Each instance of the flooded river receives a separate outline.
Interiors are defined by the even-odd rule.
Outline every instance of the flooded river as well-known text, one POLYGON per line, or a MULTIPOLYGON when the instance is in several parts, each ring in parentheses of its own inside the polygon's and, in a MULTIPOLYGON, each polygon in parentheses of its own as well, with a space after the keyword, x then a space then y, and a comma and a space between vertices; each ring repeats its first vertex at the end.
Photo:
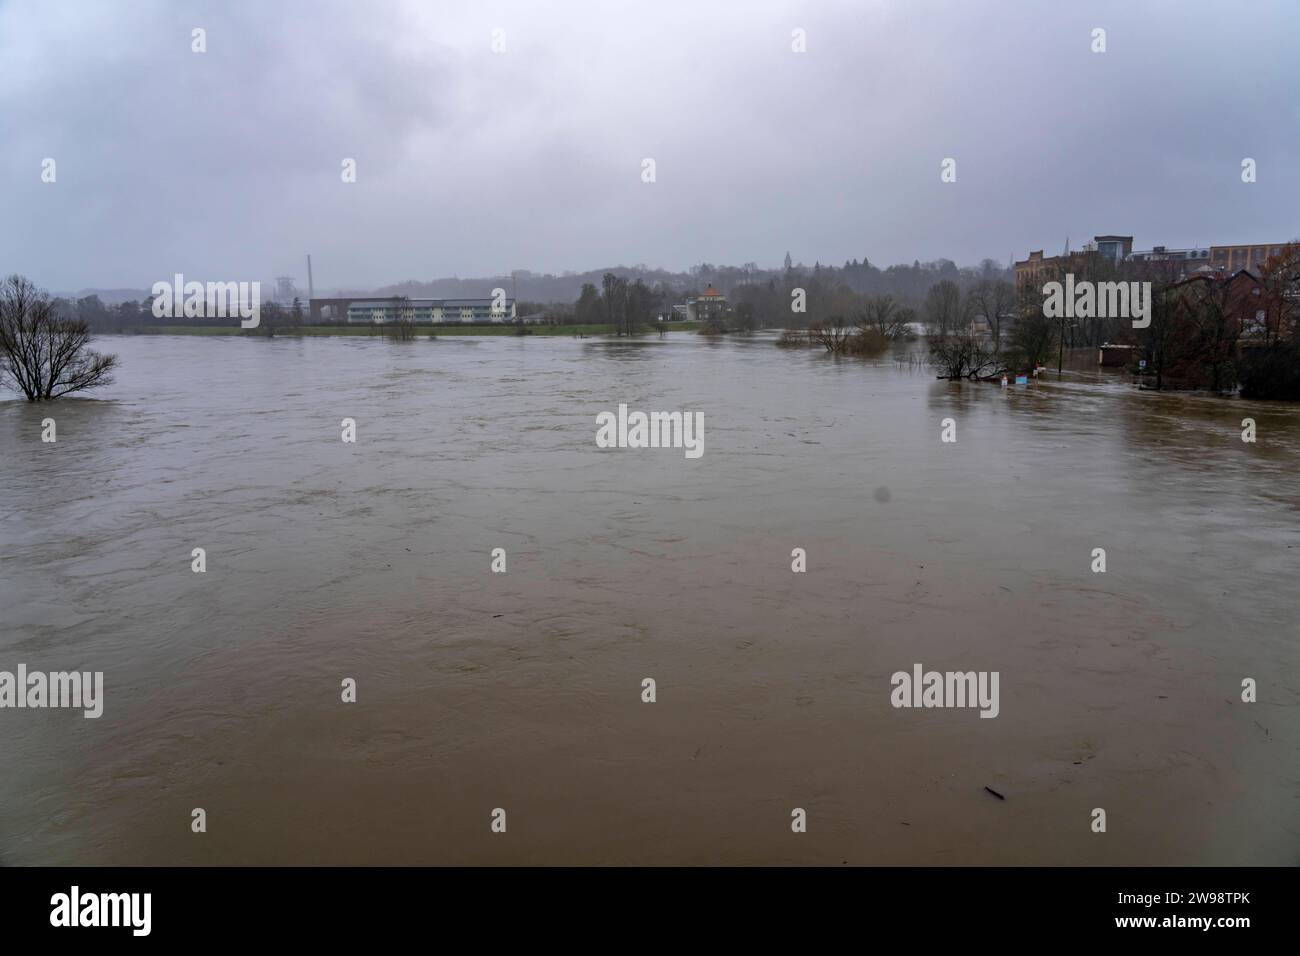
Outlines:
POLYGON ((400 343, 371 338, 104 337, 96 346, 120 355, 118 382, 93 397, 39 406, 0 400, 0 669, 103 671, 105 712, 0 709, 0 861, 9 864, 630 864, 1295 864, 1300 861, 1300 696, 1296 584, 1300 553, 1300 407, 1134 390, 1125 377, 1087 373, 1018 388, 944 383, 887 357, 870 364, 775 348, 770 337, 714 342, 681 332, 662 339, 456 338, 400 343), (1000 673, 1000 713, 891 707, 891 674, 914 666, 1000 673), (703 412, 704 452, 596 447, 596 414, 630 409, 703 412), (43 417, 56 418, 57 443, 40 442, 43 417), (1258 441, 1242 442, 1242 418, 1255 418, 1258 441), (1242 702, 1242 679, 1257 681, 1258 702, 1242 702), (356 443, 340 441, 342 419, 356 420, 356 443), (806 810, 807 833, 791 832, 793 809, 806 810), (492 549, 505 549, 507 572, 491 572, 492 549), (493 809, 506 810, 507 832, 491 832, 493 809), (193 548, 206 549, 206 572, 191 571, 193 548), (807 572, 791 572, 794 548, 806 550, 807 572), (191 832, 193 809, 206 811, 207 832, 191 832), (1092 832, 1094 808, 1106 810, 1106 833, 1092 832), (356 681, 356 703, 341 701, 344 679, 356 681), (655 680, 656 701, 642 702, 643 679, 655 680), (1105 549, 1106 573, 1093 573, 1095 548, 1105 549), (939 440, 950 417, 957 441, 939 440))

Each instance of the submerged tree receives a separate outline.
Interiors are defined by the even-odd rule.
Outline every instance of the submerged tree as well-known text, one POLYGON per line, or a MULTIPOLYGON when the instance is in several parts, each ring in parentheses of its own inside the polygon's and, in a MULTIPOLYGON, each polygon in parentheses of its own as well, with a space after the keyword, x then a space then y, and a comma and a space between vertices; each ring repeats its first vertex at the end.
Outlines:
POLYGON ((1050 358, 1054 350, 1057 337, 1057 320, 1045 317, 1040 308, 1021 316, 1011 331, 1010 347, 1007 351, 1007 364, 1015 370, 1031 371, 1045 364, 1050 358))
POLYGON ((984 319, 991 333, 995 344, 1001 342, 1001 332, 1002 318, 1014 309, 1016 302, 1016 291, 1012 284, 1004 280, 982 280, 968 291, 970 312, 984 319))
POLYGON ((873 330, 886 339, 901 338, 905 332, 906 323, 912 316, 911 310, 903 308, 889 295, 877 295, 867 299, 863 307, 858 313, 857 322, 860 327, 873 330))
POLYGON ((994 377, 1006 368, 995 346, 977 336, 965 334, 932 336, 929 341, 930 363, 938 370, 940 378, 954 380, 965 378, 974 379, 994 377))
POLYGON ((117 366, 116 356, 99 354, 89 349, 90 331, 86 321, 61 317, 45 292, 39 290, 25 277, 11 274, 0 286, 0 381, 23 392, 29 402, 51 400, 67 394, 112 383, 111 370, 117 366))
MULTIPOLYGON (((839 355, 868 356, 878 355, 888 348, 889 340, 875 328, 847 324, 842 317, 835 316, 825 322, 815 322, 810 325, 807 334, 810 343, 821 344, 829 353, 839 355)), ((786 345, 790 342, 780 342, 777 344, 786 345)))
POLYGON ((808 329, 811 340, 823 345, 826 350, 833 354, 841 354, 847 351, 852 337, 856 333, 856 328, 845 323, 842 317, 835 316, 824 322, 813 322, 808 329))
POLYGON ((959 286, 954 281, 944 280, 933 285, 925 295, 924 310, 928 331, 935 336, 948 336, 961 333, 967 324, 963 313, 963 302, 959 286))

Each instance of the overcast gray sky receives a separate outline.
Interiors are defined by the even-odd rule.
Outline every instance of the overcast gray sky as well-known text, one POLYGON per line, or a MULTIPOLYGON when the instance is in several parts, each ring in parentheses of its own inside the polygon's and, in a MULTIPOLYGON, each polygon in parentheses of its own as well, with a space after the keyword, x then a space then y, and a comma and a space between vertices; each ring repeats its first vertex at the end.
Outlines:
POLYGON ((220 2, 0 0, 0 273, 21 272, 53 290, 147 286, 178 271, 193 279, 262 279, 283 271, 305 280, 304 255, 313 253, 317 287, 368 287, 403 280, 638 264, 678 269, 700 262, 777 265, 787 250, 807 263, 868 257, 877 264, 948 257, 962 264, 1081 243, 1097 232, 1133 233, 1138 246, 1282 241, 1300 235, 1300 3, 1282 2, 834 2, 620 2, 220 2), (1242 158, 1258 161, 1257 183, 1241 182, 1242 158), (957 159, 957 182, 939 181, 944 157, 957 159), (194 27, 206 29, 207 53, 190 52, 194 27), (357 160, 357 183, 340 181, 344 157, 357 160), (41 182, 41 162, 56 159, 57 182, 41 182), (656 159, 656 183, 640 180, 645 157, 656 159), (1106 53, 1091 52, 1095 27, 1106 29, 1106 53), (806 30, 806 53, 791 52, 795 28, 806 30), (493 29, 504 30, 505 53, 492 51, 493 29))

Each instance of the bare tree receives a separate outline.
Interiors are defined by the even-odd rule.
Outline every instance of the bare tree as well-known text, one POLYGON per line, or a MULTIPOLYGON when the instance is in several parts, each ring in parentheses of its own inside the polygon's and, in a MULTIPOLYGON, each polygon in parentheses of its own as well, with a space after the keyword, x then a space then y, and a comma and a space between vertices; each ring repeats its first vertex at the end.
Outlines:
POLYGON ((51 400, 70 393, 112 383, 111 371, 117 364, 116 356, 99 354, 89 349, 90 331, 85 321, 60 318, 45 292, 39 290, 25 277, 11 274, 0 286, 0 381, 23 392, 29 402, 51 400))
POLYGON ((742 331, 748 333, 754 331, 757 325, 754 313, 754 307, 752 303, 748 302, 741 302, 736 307, 734 311, 737 328, 742 331))
POLYGON ((1151 366, 1155 373, 1155 386, 1157 390, 1164 388, 1168 381, 1176 386, 1185 344, 1193 341, 1192 326, 1194 311, 1187 297, 1174 288, 1174 283, 1167 280, 1153 281, 1149 324, 1142 334, 1142 340, 1147 352, 1151 357, 1151 366))
POLYGON ((1260 281, 1260 299, 1259 310, 1263 312, 1264 345, 1267 347, 1279 342, 1300 341, 1300 242, 1294 241, 1285 245, 1277 254, 1268 258, 1257 271, 1260 281))
POLYGON ((961 331, 962 319, 962 299, 960 289, 956 283, 950 280, 943 280, 933 285, 928 291, 924 303, 924 308, 928 330, 931 335, 945 336, 961 331))
POLYGON ((1011 311, 1016 303, 1015 288, 1007 281, 998 279, 981 280, 969 292, 969 298, 974 314, 986 320, 995 344, 1001 341, 1001 317, 1011 311))
POLYGON ((892 295, 879 295, 868 298, 858 316, 858 323, 861 327, 873 330, 888 339, 898 338, 903 334, 907 311, 899 308, 892 295))
POLYGON ((393 309, 396 318, 394 322, 385 322, 383 326, 383 335, 402 341, 410 341, 415 339, 416 333, 414 310, 408 296, 398 296, 393 309))
POLYGON ((629 318, 628 301, 629 294, 627 279, 606 272, 602 283, 606 323, 614 327, 617 335, 631 334, 635 320, 629 318))
POLYGON ((390 337, 400 341, 413 341, 416 337, 416 327, 413 320, 403 316, 393 323, 385 323, 383 330, 386 337, 390 337))
POLYGON ((623 311, 623 321, 620 334, 632 335, 638 333, 644 324, 652 320, 653 315, 661 301, 661 297, 647 286, 638 278, 630 283, 622 279, 623 311))
POLYGON ((256 329, 250 333, 254 335, 271 338, 281 331, 286 322, 286 311, 278 304, 274 302, 262 303, 259 309, 259 321, 256 329))
POLYGON ((965 378, 975 379, 996 377, 1004 368, 1001 359, 994 346, 968 333, 944 336, 932 336, 929 341, 930 361, 940 371, 939 378, 954 380, 965 378))
POLYGON ((811 340, 823 345, 828 352, 837 354, 845 352, 854 332, 854 327, 845 324, 844 320, 839 317, 833 317, 825 322, 815 322, 809 325, 809 335, 811 340))
POLYGON ((1008 366, 1018 370, 1031 371, 1043 365, 1049 358, 1056 340, 1056 320, 1047 317, 1039 310, 1022 312, 1009 334, 1010 346, 1006 356, 1008 366))
MULTIPOLYGON (((820 344, 830 353, 840 355, 869 356, 876 355, 888 349, 888 339, 873 328, 846 324, 842 317, 832 316, 828 321, 811 323, 807 332, 809 342, 820 344)), ((793 343, 786 341, 777 344, 788 345, 793 343)))

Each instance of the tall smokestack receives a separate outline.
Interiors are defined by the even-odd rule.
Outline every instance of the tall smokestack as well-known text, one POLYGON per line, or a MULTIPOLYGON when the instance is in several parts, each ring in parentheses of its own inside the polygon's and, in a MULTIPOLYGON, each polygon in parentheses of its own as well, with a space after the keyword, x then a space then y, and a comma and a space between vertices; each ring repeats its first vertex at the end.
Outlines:
POLYGON ((311 255, 308 253, 307 258, 308 277, 309 285, 309 300, 314 297, 314 286, 312 274, 311 255))

